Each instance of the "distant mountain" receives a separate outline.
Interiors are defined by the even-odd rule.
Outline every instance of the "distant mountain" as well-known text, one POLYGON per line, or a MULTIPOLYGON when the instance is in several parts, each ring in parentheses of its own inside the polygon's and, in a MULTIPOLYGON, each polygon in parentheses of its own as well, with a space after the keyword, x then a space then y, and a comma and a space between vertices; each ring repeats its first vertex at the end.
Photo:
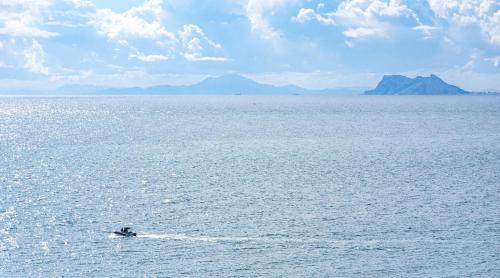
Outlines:
POLYGON ((470 93, 456 86, 447 83, 435 75, 432 74, 428 77, 423 77, 419 76, 415 78, 410 78, 400 75, 384 75, 382 80, 378 84, 376 88, 365 92, 368 95, 454 95, 467 94, 470 93))
POLYGON ((95 94, 233 94, 256 95, 281 95, 304 94, 360 94, 362 90, 347 88, 340 88, 317 90, 311 90, 292 85, 284 86, 277 86, 259 83, 251 79, 238 75, 233 74, 217 77, 209 77, 194 85, 180 86, 174 86, 166 85, 143 88, 136 87, 132 88, 112 88, 96 91, 95 94))
POLYGON ((260 83, 248 78, 234 74, 215 77, 209 77, 196 84, 179 86, 163 85, 144 88, 142 87, 121 87, 109 88, 91 85, 85 85, 73 84, 65 85, 54 90, 18 90, 12 91, 0 90, 0 94, 25 95, 184 95, 193 94, 206 95, 210 94, 231 95, 330 95, 358 95, 363 92, 364 88, 333 88, 317 90, 307 89, 293 85, 281 86, 260 83))

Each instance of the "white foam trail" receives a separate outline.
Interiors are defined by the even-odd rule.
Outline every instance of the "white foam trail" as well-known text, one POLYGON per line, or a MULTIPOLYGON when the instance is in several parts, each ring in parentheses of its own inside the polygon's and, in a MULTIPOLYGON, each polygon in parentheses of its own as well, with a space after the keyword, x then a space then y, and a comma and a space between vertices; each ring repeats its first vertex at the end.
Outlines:
POLYGON ((243 242, 247 241, 260 242, 317 242, 323 242, 323 240, 317 240, 290 238, 276 238, 254 237, 224 237, 202 236, 190 236, 183 234, 141 234, 136 237, 140 238, 166 240, 194 241, 213 242, 243 242))
MULTIPOLYGON (((375 245, 398 244, 434 243, 447 244, 468 244, 489 243, 489 241, 481 240, 470 240, 436 239, 410 239, 366 240, 346 239, 348 240, 341 239, 337 240, 331 239, 305 238, 273 237, 228 237, 220 236, 222 237, 204 236, 191 236, 183 234, 143 234, 141 233, 136 237, 141 239, 162 240, 194 241, 205 242, 256 242, 279 243, 293 243, 326 244, 349 245, 375 245)), ((108 238, 121 238, 123 237, 112 234, 108 238)))
POLYGON ((183 234, 141 234, 136 237, 140 238, 166 240, 194 241, 213 242, 243 242, 247 241, 262 242, 311 242, 311 240, 305 239, 281 238, 276 238, 254 237, 224 237, 202 236, 190 236, 183 234))
POLYGON ((136 236, 139 238, 153 239, 166 240, 171 240, 192 241, 199 241, 214 242, 220 240, 221 238, 214 237, 200 236, 187 236, 183 234, 143 234, 136 236))

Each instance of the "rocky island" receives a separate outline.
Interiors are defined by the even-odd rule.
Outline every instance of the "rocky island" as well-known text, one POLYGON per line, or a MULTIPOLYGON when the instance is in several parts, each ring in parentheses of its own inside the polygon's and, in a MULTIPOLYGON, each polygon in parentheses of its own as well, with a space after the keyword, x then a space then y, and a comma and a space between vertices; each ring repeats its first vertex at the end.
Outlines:
POLYGON ((456 86, 447 83, 432 73, 429 77, 418 76, 414 78, 410 78, 402 75, 384 75, 382 80, 378 84, 375 89, 366 91, 365 94, 370 95, 459 95, 468 94, 470 93, 456 86))

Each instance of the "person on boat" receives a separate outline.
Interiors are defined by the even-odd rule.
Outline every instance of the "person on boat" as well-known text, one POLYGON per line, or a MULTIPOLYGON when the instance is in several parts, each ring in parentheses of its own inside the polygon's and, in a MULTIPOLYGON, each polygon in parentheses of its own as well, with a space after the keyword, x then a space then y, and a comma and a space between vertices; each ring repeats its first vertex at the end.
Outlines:
POLYGON ((120 231, 120 232, 124 234, 127 234, 132 233, 128 230, 132 228, 128 227, 122 227, 120 231))
POLYGON ((120 230, 120 232, 116 232, 116 230, 114 233, 119 235, 122 236, 136 236, 138 235, 134 232, 129 231, 130 227, 122 227, 120 230))

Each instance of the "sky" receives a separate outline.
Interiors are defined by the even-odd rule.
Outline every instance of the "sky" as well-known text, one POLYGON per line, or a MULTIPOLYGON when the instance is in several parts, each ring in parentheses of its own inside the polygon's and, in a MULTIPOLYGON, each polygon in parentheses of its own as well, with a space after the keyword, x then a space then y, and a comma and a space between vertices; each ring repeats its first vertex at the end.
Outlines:
POLYGON ((375 86, 384 74, 400 74, 411 76, 436 74, 446 81, 472 91, 489 90, 500 90, 500 0, 344 0, 140 0, 120 1, 98 0, 0 0, 0 90, 34 89, 39 90, 55 88, 67 84, 75 84, 119 87, 192 84, 207 77, 233 73, 240 74, 258 81, 277 85, 292 84, 314 89, 338 87, 366 88, 375 86))

